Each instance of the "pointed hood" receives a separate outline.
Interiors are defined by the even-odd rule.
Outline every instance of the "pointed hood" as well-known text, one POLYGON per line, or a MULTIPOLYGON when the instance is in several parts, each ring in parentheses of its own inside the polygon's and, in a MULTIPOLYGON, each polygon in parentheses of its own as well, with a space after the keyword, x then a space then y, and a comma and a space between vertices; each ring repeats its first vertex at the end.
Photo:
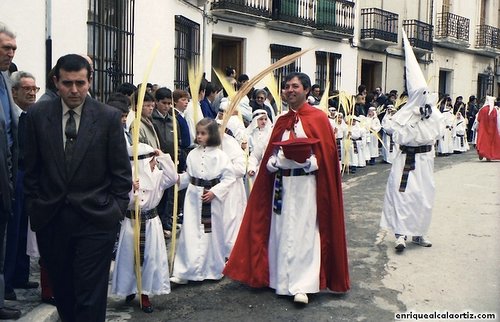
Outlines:
POLYGON ((413 115, 420 115, 420 107, 425 106, 427 103, 433 107, 433 113, 437 110, 436 106, 437 102, 437 94, 430 94, 426 81, 404 30, 402 28, 403 41, 405 56, 406 85, 408 93, 408 102, 394 115, 393 120, 400 125, 405 125, 413 115))

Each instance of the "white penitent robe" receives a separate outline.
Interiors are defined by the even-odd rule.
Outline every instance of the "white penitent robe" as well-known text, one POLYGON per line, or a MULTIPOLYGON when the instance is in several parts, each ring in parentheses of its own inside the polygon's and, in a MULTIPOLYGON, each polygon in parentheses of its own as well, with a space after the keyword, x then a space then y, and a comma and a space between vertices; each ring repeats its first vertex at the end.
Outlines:
MULTIPOLYGON (((257 174, 264 153, 267 147, 272 129, 273 128, 268 128, 260 129, 256 128, 250 132, 249 139, 248 144, 249 142, 250 153, 248 161, 248 167, 247 171, 253 171, 257 174)), ((254 177, 252 180, 255 180, 255 175, 254 177)))
POLYGON ((382 121, 383 135, 382 139, 383 143, 382 150, 382 156, 384 161, 391 164, 393 160, 399 149, 398 143, 397 145, 392 138, 393 129, 392 122, 392 115, 387 112, 382 121))
MULTIPOLYGON (((415 169, 410 171, 405 192, 400 192, 399 189, 407 154, 403 154, 399 148, 394 158, 387 184, 380 227, 392 230, 396 234, 416 236, 421 236, 427 233, 430 224, 434 200, 435 190, 433 173, 435 152, 433 147, 429 152, 415 154, 415 169)), ((409 121, 403 126, 399 126, 394 122, 387 124, 387 131, 393 131, 394 142, 401 146, 418 146, 429 145, 433 146, 438 138, 442 137, 444 130, 442 120, 442 115, 434 108, 430 119, 421 119, 420 115, 413 115, 409 121)))
POLYGON ((234 138, 229 135, 225 134, 222 141, 222 150, 227 154, 231 161, 234 169, 235 179, 234 183, 229 188, 230 192, 224 201, 224 214, 223 218, 225 237, 225 243, 227 248, 225 257, 229 257, 231 251, 236 240, 243 217, 247 202, 246 192, 244 182, 244 177, 246 173, 246 157, 245 152, 234 138))
POLYGON ((366 166, 366 162, 363 147, 363 131, 358 122, 354 122, 349 129, 351 142, 348 143, 347 146, 346 154, 349 153, 349 166, 362 167, 366 166))
POLYGON ((464 152, 468 150, 469 150, 469 145, 467 139, 466 129, 467 127, 466 121, 467 120, 462 117, 457 117, 455 120, 453 127, 453 134, 452 132, 453 140, 453 150, 455 151, 464 152))
MULTIPOLYGON (((170 289, 168 259, 161 219, 157 216, 145 222, 145 236, 144 261, 141 268, 142 288, 142 294, 151 295, 170 294, 170 289)), ((123 296, 137 293, 137 287, 134 256, 134 219, 124 218, 121 227, 115 264, 113 273, 111 293, 123 296)), ((174 164, 169 155, 157 156, 157 160, 162 170, 156 167, 150 175, 141 182, 141 174, 139 178, 139 188, 137 192, 140 203, 140 208, 143 212, 155 208, 161 200, 164 190, 174 185, 178 178, 174 164)), ((131 191, 128 209, 133 210, 135 206, 135 197, 131 191)))
POLYGON ((452 114, 452 110, 448 111, 445 111, 442 113, 443 117, 443 121, 445 126, 445 130, 443 134, 439 139, 438 146, 438 152, 444 154, 448 154, 453 153, 453 140, 452 135, 454 119, 454 115, 452 114))
POLYGON ((335 130, 335 135, 337 147, 338 154, 341 167, 346 161, 346 157, 345 155, 346 153, 344 145, 345 143, 343 142, 347 139, 347 135, 348 129, 347 124, 341 118, 341 122, 339 125, 338 121, 334 121, 333 126, 335 130))
POLYGON ((200 146, 188 153, 187 162, 187 171, 180 176, 180 189, 187 187, 184 205, 184 219, 178 242, 178 246, 176 251, 173 270, 173 276, 182 279, 194 281, 201 281, 207 279, 219 280, 223 277, 222 273, 225 263, 225 254, 226 250, 223 218, 224 214, 224 201, 232 186, 235 181, 234 169, 227 154, 217 147, 206 147, 200 146), (209 189, 216 195, 211 202, 211 232, 205 232, 204 226, 201 222, 202 198, 204 188, 190 183, 191 177, 206 180, 218 179, 221 181, 209 189))
POLYGON ((373 116, 375 117, 368 117, 369 122, 369 126, 370 126, 368 135, 370 138, 368 144, 369 149, 371 158, 375 158, 379 157, 379 150, 378 145, 379 141, 378 138, 378 134, 381 129, 381 124, 377 116, 373 116))
MULTIPOLYGON (((314 293, 319 292, 320 250, 321 245, 317 217, 316 192, 316 175, 304 175, 302 176, 282 176, 282 205, 281 214, 272 213, 269 241, 269 286, 275 290, 278 295, 294 295, 298 293, 314 293)), ((285 158, 281 149, 276 155, 271 157, 267 165, 269 172, 277 168, 286 169, 302 168, 307 172, 318 170, 316 159, 313 155, 305 163, 301 164, 285 158), (274 168, 269 164, 274 164, 274 168)), ((296 137, 306 137, 300 121, 295 126, 296 137)), ((285 130, 282 140, 288 140, 290 132, 285 130)))

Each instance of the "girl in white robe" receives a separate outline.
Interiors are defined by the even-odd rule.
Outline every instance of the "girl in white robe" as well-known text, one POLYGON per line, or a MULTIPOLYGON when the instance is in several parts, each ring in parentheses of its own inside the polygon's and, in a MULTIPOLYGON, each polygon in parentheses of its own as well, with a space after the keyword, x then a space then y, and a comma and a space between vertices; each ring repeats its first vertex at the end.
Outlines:
MULTIPOLYGON (((135 197, 137 196, 140 203, 141 219, 145 226, 144 234, 145 240, 142 257, 143 261, 141 269, 142 289, 142 308, 144 312, 150 313, 154 310, 149 300, 149 295, 170 294, 168 258, 161 220, 156 211, 157 206, 162 198, 164 190, 174 185, 179 178, 171 156, 140 142, 139 147, 139 166, 138 181, 134 182, 134 186, 130 194, 130 200, 126 216, 122 222, 113 274, 111 293, 126 297, 127 303, 133 300, 137 291, 137 286, 134 256, 134 219, 135 197)), ((129 156, 132 156, 131 147, 129 147, 129 156)))
POLYGON ((206 279, 218 280, 224 277, 222 273, 225 263, 226 247, 224 229, 224 201, 232 185, 235 181, 234 168, 229 157, 218 147, 221 143, 218 125, 215 120, 204 118, 196 126, 196 140, 199 146, 190 152, 186 160, 187 168, 185 173, 180 175, 180 189, 187 189, 184 204, 184 219, 177 246, 173 267, 173 273, 170 281, 179 284, 185 284, 189 281, 202 281, 206 279))

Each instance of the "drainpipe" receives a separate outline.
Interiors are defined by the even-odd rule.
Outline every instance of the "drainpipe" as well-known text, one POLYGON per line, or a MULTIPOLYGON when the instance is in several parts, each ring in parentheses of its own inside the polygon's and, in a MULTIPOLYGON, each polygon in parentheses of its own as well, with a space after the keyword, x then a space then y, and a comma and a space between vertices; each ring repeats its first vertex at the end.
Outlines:
MULTIPOLYGON (((45 26, 46 36, 45 45, 45 49, 46 53, 45 57, 46 62, 45 63, 46 75, 49 75, 48 74, 52 68, 52 43, 51 34, 52 12, 52 0, 46 0, 46 5, 45 26)), ((47 88, 47 83, 46 86, 47 88)))

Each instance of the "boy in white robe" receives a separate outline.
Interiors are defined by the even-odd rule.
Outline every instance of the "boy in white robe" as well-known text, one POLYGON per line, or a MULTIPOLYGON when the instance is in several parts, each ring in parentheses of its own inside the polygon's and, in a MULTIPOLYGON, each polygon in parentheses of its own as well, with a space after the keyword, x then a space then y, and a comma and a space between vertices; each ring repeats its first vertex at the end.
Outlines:
MULTIPOLYGON (((130 200, 126 216, 122 222, 113 274, 111 293, 126 297, 126 303, 132 302, 137 292, 137 284, 134 257, 134 234, 135 216, 134 212, 136 196, 139 201, 141 213, 141 233, 145 240, 140 246, 141 250, 142 310, 147 313, 153 312, 153 307, 149 300, 149 295, 170 294, 170 289, 168 259, 162 224, 156 208, 162 197, 164 190, 174 185, 178 178, 177 171, 169 154, 163 154, 160 150, 139 142, 139 153, 138 180, 134 182, 130 195, 130 200)), ((128 147, 131 160, 132 158, 132 147, 128 147)))

